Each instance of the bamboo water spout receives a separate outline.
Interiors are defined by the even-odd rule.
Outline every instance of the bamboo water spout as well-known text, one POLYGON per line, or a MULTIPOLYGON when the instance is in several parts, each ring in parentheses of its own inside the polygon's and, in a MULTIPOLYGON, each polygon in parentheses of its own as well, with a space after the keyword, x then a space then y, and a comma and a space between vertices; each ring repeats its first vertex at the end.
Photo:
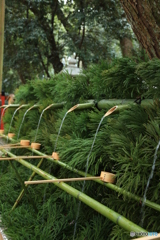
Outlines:
POLYGON ((90 102, 79 104, 76 105, 71 108, 67 111, 67 113, 71 112, 77 109, 78 110, 87 109, 91 108, 95 106, 95 102, 94 101, 90 101, 90 102))
POLYGON ((25 181, 24 183, 28 185, 33 184, 49 183, 58 182, 66 182, 79 181, 99 179, 104 182, 107 182, 114 183, 115 179, 115 175, 111 173, 107 172, 101 172, 101 175, 96 177, 87 177, 77 178, 73 178, 57 179, 45 180, 29 181, 25 181))

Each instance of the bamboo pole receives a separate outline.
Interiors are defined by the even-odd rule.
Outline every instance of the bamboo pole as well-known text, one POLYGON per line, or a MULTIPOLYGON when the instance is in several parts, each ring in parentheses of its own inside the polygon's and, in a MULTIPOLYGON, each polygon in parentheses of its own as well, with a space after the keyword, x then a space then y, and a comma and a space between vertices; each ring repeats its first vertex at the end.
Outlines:
MULTIPOLYGON (((143 197, 140 197, 121 188, 115 185, 110 183, 106 183, 101 181, 97 179, 96 179, 92 181, 94 181, 106 187, 123 195, 128 198, 132 199, 140 203, 143 201, 143 197)), ((82 176, 90 177, 94 177, 92 175, 88 174, 86 176, 86 173, 70 166, 65 163, 60 161, 60 160, 57 161, 52 158, 47 158, 48 160, 53 162, 58 165, 71 171, 82 176)), ((147 206, 160 212, 160 205, 157 204, 146 199, 145 206, 147 206)), ((46 156, 46 155, 37 150, 33 149, 28 149, 28 150, 33 152, 38 155, 42 157, 42 156, 46 156)), ((16 140, 12 139, 10 140, 13 142, 16 140)), ((3 136, 4 138, 8 138, 4 135, 3 136)))
POLYGON ((27 181, 23 182, 27 185, 38 184, 48 183, 61 182, 65 182, 80 181, 84 181, 88 180, 101 179, 101 177, 84 177, 82 178, 71 178, 59 179, 43 180, 31 181, 27 181))
MULTIPOLYGON (((8 146, 0 147, 0 151, 1 149, 10 148, 17 148, 15 149, 22 148, 31 148, 31 146, 21 146, 15 145, 17 146, 8 146)), ((0 160, 6 160, 1 158, 0 158, 0 160)), ((5 159, 8 160, 10 159, 5 159)))
POLYGON ((2 89, 2 85, 3 69, 3 60, 4 44, 4 29, 5 13, 5 0, 0 0, 0 94, 1 96, 2 89))
MULTIPOLYGON (((53 184, 74 197, 78 199, 96 211, 124 229, 130 232, 130 231, 141 232, 147 232, 147 231, 134 223, 130 221, 118 213, 114 211, 95 200, 85 194, 70 186, 65 183, 61 182, 61 183, 54 182, 53 184)), ((17 159, 16 161, 28 168, 34 171, 38 174, 44 178, 49 180, 52 179, 56 179, 56 178, 42 170, 31 164, 22 159, 20 160, 17 159)), ((15 155, 14 155, 8 151, 4 150, 3 149, 4 152, 13 157, 15 157, 15 155)))
MULTIPOLYGON (((25 188, 23 188, 15 202, 10 212, 11 213, 17 206, 21 200, 25 192, 25 190, 28 186, 29 185, 25 185, 25 188)), ((36 173, 34 172, 33 171, 31 175, 28 180, 29 181, 31 181, 34 177, 36 173)), ((38 169, 40 167, 43 161, 43 157, 38 164, 37 167, 38 169)))
MULTIPOLYGON (((136 105, 138 104, 134 101, 137 99, 106 99, 99 101, 97 104, 98 109, 104 109, 108 108, 108 105, 118 105, 120 107, 119 110, 127 109, 132 107, 132 105, 136 105)), ((154 103, 153 99, 146 99, 142 100, 140 105, 143 107, 145 107, 153 105, 154 103)))
POLYGON ((53 157, 48 155, 43 155, 45 156, 41 155, 43 156, 22 156, 8 157, 3 157, 5 158, 1 157, 0 156, 0 161, 5 160, 10 160, 25 159, 35 159, 44 158, 42 159, 47 158, 52 158, 53 160, 53 157))

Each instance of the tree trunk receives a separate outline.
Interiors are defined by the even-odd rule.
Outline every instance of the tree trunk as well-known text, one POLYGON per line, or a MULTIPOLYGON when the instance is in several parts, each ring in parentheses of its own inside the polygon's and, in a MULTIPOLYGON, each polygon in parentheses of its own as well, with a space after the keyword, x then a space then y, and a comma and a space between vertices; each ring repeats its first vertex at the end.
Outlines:
POLYGON ((132 43, 131 39, 130 39, 126 37, 122 38, 120 40, 120 45, 122 53, 122 56, 125 57, 131 57, 132 55, 133 46, 132 43))
POLYGON ((159 15, 160 9, 160 5, 158 0, 120 0, 127 16, 128 20, 131 24, 133 30, 138 40, 149 56, 150 59, 155 58, 153 57, 160 58, 160 43, 159 45, 160 39, 160 13, 159 15))

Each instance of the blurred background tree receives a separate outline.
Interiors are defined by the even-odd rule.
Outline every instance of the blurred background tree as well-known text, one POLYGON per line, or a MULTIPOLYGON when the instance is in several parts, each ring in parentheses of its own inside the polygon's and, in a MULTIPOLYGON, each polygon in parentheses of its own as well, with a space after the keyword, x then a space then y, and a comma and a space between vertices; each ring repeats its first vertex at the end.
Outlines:
POLYGON ((102 59, 107 59, 110 61, 116 57, 127 56, 134 54, 133 45, 137 48, 138 44, 130 26, 127 21, 123 10, 119 1, 103 0, 97 2, 96 0, 88 1, 89 0, 82 1, 78 0, 72 1, 68 0, 64 1, 52 0, 36 0, 32 1, 28 0, 6 0, 5 38, 4 63, 4 80, 3 89, 7 88, 11 92, 21 83, 25 84, 27 80, 30 80, 36 77, 41 78, 50 78, 53 73, 57 73, 61 71, 63 67, 61 60, 64 56, 68 56, 75 52, 77 57, 83 61, 84 68, 91 63, 97 63, 102 59))

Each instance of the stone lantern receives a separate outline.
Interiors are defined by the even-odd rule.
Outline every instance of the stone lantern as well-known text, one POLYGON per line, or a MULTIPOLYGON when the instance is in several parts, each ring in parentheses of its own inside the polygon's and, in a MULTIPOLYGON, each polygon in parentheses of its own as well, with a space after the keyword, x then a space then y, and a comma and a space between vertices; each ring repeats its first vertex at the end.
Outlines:
POLYGON ((67 59, 66 59, 68 63, 66 65, 68 66, 64 68, 61 72, 65 73, 65 72, 70 74, 70 75, 74 77, 75 76, 79 75, 82 71, 82 63, 80 60, 80 68, 78 68, 78 56, 75 60, 75 54, 72 55, 72 56, 67 59))

